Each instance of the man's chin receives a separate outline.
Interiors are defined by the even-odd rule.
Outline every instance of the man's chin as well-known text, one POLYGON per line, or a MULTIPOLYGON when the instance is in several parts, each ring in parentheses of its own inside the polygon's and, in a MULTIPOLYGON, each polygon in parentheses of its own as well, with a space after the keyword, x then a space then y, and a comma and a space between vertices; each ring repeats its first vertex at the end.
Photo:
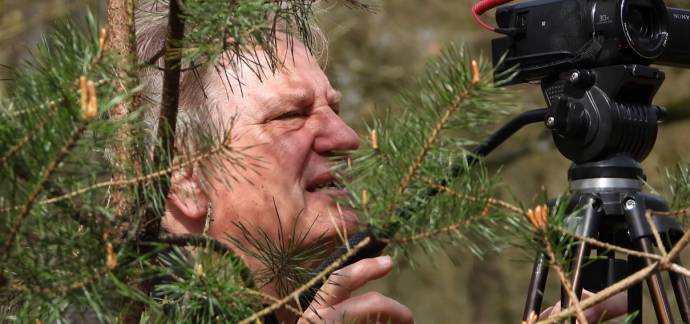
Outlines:
MULTIPOLYGON (((322 253, 322 258, 326 257, 339 247, 343 246, 349 238, 359 230, 356 213, 351 210, 342 210, 342 212, 339 216, 335 216, 327 220, 320 220, 316 222, 321 223, 318 229, 314 226, 312 235, 316 234, 318 237, 313 244, 309 244, 309 246, 318 248, 322 253), (328 224, 322 223, 323 222, 328 222, 328 224)), ((310 268, 316 268, 322 261, 318 261, 310 264, 310 268)), ((324 218, 328 216, 320 216, 324 218)))
POLYGON ((307 208, 318 216, 316 223, 321 224, 320 228, 323 229, 329 227, 333 229, 334 234, 345 232, 350 234, 358 229, 359 223, 357 213, 351 208, 337 204, 333 197, 341 197, 342 194, 335 195, 330 191, 316 191, 314 192, 306 192, 305 195, 307 202, 307 208), (334 227, 339 228, 336 231, 334 227))

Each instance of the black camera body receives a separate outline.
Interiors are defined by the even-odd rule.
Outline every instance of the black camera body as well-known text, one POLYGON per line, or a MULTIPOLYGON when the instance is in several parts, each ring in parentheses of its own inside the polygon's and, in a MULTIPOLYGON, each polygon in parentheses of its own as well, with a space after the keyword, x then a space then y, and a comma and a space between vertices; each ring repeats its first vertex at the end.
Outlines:
POLYGON ((514 66, 518 66, 518 72, 508 84, 538 81, 558 73, 577 68, 589 68, 620 64, 660 64, 690 68, 690 10, 666 7, 662 0, 533 0, 521 3, 499 7, 496 12, 496 21, 501 30, 507 31, 507 36, 492 40, 492 53, 497 75, 514 66))

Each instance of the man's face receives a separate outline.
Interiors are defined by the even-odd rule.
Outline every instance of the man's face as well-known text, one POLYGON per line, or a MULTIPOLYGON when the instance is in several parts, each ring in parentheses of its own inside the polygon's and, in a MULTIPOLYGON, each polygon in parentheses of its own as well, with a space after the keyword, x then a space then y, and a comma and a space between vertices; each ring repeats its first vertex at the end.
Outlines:
MULTIPOLYGON (((318 244, 320 240, 333 241, 344 230, 350 233, 356 229, 356 215, 351 211, 337 206, 332 196, 345 194, 334 186, 335 177, 331 172, 333 152, 356 149, 359 144, 358 135, 338 116, 340 95, 331 85, 314 57, 307 53, 302 44, 295 43, 291 51, 286 51, 286 46, 279 46, 280 51, 286 58, 283 67, 273 75, 269 72, 262 80, 245 70, 242 76, 243 83, 241 93, 235 83, 233 93, 228 93, 226 79, 218 76, 211 81, 208 95, 216 100, 225 118, 236 115, 236 120, 231 132, 235 148, 252 147, 244 152, 250 156, 261 160, 262 167, 244 170, 227 165, 226 172, 234 173, 230 188, 218 180, 208 194, 213 211, 213 221, 209 229, 210 235, 224 241, 228 235, 237 238, 243 237, 234 222, 243 224, 253 232, 258 227, 271 236, 274 242, 279 242, 279 231, 283 230, 283 240, 289 240, 294 226, 298 237, 309 231, 305 245, 318 244)), ((247 260, 252 268, 259 267, 255 260, 247 260)))

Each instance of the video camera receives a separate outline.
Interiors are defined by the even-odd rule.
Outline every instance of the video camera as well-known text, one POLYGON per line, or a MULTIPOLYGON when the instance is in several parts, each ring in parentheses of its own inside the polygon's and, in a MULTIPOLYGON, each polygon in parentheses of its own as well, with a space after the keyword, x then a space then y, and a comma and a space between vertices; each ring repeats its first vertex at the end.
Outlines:
MULTIPOLYGON (((645 176, 640 164, 652 150, 656 140, 659 120, 665 115, 665 109, 653 104, 652 100, 665 79, 664 72, 648 65, 655 64, 690 68, 690 10, 666 7, 662 0, 534 0, 498 7, 496 11, 497 29, 485 24, 478 18, 481 13, 513 0, 482 0, 473 7, 473 14, 482 27, 506 36, 492 40, 492 52, 495 70, 495 79, 505 85, 532 82, 539 82, 548 107, 522 113, 496 132, 489 142, 492 148, 529 123, 543 122, 552 132, 554 143, 562 155, 573 162, 568 172, 569 192, 566 199, 568 229, 581 236, 600 240, 610 244, 628 246, 645 253, 672 248, 683 234, 683 229, 675 218, 669 217, 669 205, 661 197, 643 191, 645 176), (652 221, 663 240, 653 241, 652 221)), ((561 305, 568 305, 571 297, 581 298, 583 289, 598 292, 654 262, 649 258, 624 257, 579 240, 563 254, 571 259, 565 265, 569 271, 573 295, 568 295, 565 287, 561 291, 561 305)), ((549 257, 540 252, 535 260, 523 314, 523 321, 540 312, 549 268, 549 257)), ((673 315, 660 274, 656 273, 645 278, 658 323, 673 323, 673 315)), ((687 278, 669 273, 679 312, 684 323, 690 323, 690 294, 687 278)), ((628 314, 637 314, 632 323, 642 323, 642 286, 638 283, 628 289, 628 314)), ((681 264, 680 257, 672 262, 681 264)))
POLYGON ((517 4, 498 7, 496 13, 497 29, 508 36, 492 40, 492 55, 497 74, 517 65, 519 72, 506 84, 513 84, 539 80, 554 74, 576 68, 588 68, 620 64, 659 64, 690 68, 690 10, 666 7, 662 0, 533 0, 517 4))

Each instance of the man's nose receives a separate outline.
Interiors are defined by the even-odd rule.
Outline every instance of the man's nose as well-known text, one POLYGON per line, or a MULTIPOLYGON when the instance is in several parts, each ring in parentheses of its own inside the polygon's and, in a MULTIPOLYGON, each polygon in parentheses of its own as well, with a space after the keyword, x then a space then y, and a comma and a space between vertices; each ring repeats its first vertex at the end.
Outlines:
POLYGON ((317 132, 314 144, 314 148, 317 152, 322 153, 333 151, 356 150, 359 146, 359 138, 355 131, 346 124, 342 119, 342 118, 333 112, 328 112, 320 119, 320 125, 317 126, 317 132))

